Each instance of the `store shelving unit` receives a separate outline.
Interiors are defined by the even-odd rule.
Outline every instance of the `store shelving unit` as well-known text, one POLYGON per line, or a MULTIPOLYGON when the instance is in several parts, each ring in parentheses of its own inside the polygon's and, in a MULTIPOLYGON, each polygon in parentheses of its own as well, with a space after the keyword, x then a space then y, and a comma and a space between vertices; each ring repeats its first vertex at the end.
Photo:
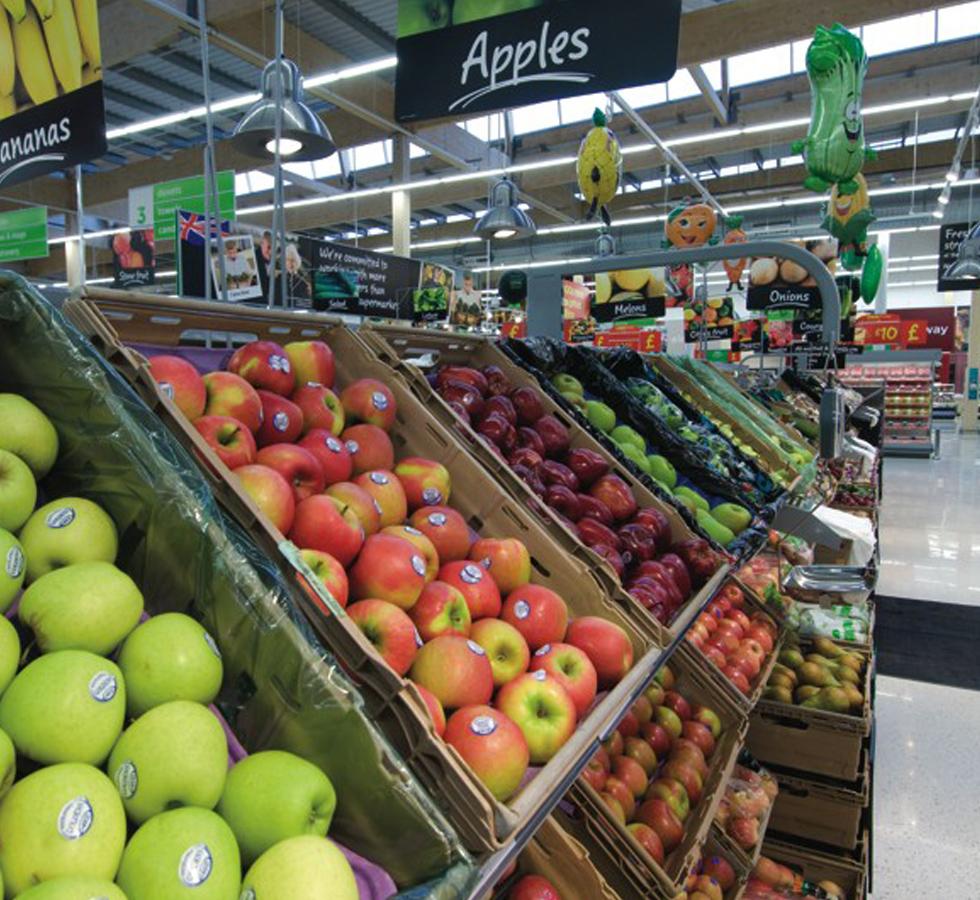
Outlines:
POLYGON ((937 382, 933 386, 932 409, 932 417, 936 420, 955 420, 958 413, 958 402, 954 384, 937 382))

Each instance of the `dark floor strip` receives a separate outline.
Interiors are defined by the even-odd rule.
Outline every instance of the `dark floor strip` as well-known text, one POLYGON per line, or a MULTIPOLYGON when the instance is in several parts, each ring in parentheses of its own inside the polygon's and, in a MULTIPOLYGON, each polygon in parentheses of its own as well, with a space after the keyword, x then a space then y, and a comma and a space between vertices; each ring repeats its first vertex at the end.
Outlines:
POLYGON ((886 596, 878 594, 876 598, 876 617, 874 638, 877 657, 877 670, 880 674, 975 690, 980 690, 980 654, 977 647, 980 634, 980 607, 886 596))

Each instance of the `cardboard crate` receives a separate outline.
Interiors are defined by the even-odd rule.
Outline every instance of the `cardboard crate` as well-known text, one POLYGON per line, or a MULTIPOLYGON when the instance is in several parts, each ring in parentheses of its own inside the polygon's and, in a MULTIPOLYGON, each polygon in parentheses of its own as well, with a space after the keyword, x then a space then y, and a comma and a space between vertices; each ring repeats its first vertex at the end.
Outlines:
POLYGON ((646 853, 625 827, 615 820, 597 792, 580 778, 566 796, 570 808, 561 807, 558 820, 585 845, 599 868, 623 897, 653 897, 671 900, 682 888, 685 878, 697 861, 721 799, 723 786, 728 780, 744 741, 745 727, 744 714, 727 699, 704 674, 700 664, 686 647, 680 645, 667 662, 677 678, 676 689, 691 702, 709 706, 717 712, 722 722, 723 732, 710 761, 710 771, 704 785, 702 800, 686 819, 684 838, 660 866, 646 853))
POLYGON ((858 847, 867 808, 870 800, 870 749, 866 748, 859 778, 855 783, 840 782, 815 776, 804 778, 795 773, 778 770, 772 771, 779 783, 780 792, 773 809, 770 826, 774 832, 852 851, 858 847))
POLYGON ((859 852, 854 859, 825 853, 801 844, 782 840, 769 839, 763 844, 762 855, 789 867, 810 883, 815 884, 825 880, 833 881, 844 890, 847 900, 866 900, 869 872, 867 850, 869 843, 869 833, 865 830, 859 843, 859 852))
MULTIPOLYGON (((511 470, 507 464, 489 449, 481 438, 457 416, 428 383, 422 366, 432 367, 438 364, 464 365, 479 368, 489 365, 499 366, 513 385, 531 387, 539 392, 546 414, 553 415, 570 431, 572 448, 583 447, 597 452, 609 462, 611 471, 629 484, 641 506, 656 507, 669 518, 674 542, 694 537, 693 533, 676 510, 658 498, 636 478, 604 447, 541 389, 536 379, 497 348, 494 342, 481 336, 373 324, 359 328, 358 337, 369 345, 382 360, 411 381, 413 389, 429 410, 466 445, 469 450, 521 504, 533 511, 568 552, 589 564, 620 598, 625 593, 613 569, 602 559, 581 543, 511 470)), ((682 634, 703 607, 724 576, 724 565, 705 586, 693 596, 670 625, 666 628, 630 597, 626 602, 638 610, 637 621, 643 621, 650 635, 665 644, 682 634)))
POLYGON ((851 650, 867 659, 863 681, 864 707, 861 715, 835 713, 767 700, 759 701, 750 718, 747 747, 758 760, 781 768, 852 782, 858 779, 872 727, 872 713, 874 682, 874 656, 866 651, 851 650))
POLYGON ((107 292, 92 292, 89 301, 69 303, 70 313, 105 355, 139 391, 210 476, 215 495, 250 532, 287 578, 298 584, 302 611, 325 644, 337 655, 358 686, 371 713, 421 781, 439 801, 467 847, 477 853, 494 851, 553 796, 576 763, 594 746, 644 680, 661 654, 661 647, 635 625, 630 611, 615 603, 584 563, 568 556, 539 523, 506 494, 427 411, 401 378, 378 360, 337 318, 107 292), (419 455, 437 459, 449 470, 455 487, 451 503, 477 532, 525 541, 533 561, 532 581, 549 586, 565 598, 572 616, 601 615, 624 628, 634 645, 635 669, 594 707, 558 754, 506 805, 496 800, 451 747, 438 738, 416 688, 392 671, 300 560, 298 552, 266 519, 190 423, 156 385, 141 357, 121 345, 120 339, 174 348, 187 331, 235 335, 237 344, 258 338, 287 342, 298 339, 322 339, 334 349, 339 385, 370 376, 387 382, 398 405, 397 422, 391 433, 397 456, 419 455), (114 328, 98 312, 99 308, 111 316, 114 328))

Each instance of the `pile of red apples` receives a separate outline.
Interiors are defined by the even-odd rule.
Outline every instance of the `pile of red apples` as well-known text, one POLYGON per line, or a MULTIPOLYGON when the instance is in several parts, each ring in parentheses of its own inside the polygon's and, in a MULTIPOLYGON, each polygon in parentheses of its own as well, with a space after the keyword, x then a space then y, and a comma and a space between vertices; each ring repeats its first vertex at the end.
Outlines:
POLYGON ((513 387, 500 367, 491 365, 480 370, 461 366, 446 366, 430 377, 430 383, 446 402, 564 523, 577 538, 611 565, 629 593, 661 623, 669 624, 695 591, 708 581, 722 561, 705 540, 694 538, 672 544, 670 521, 660 509, 640 506, 629 484, 612 472, 604 455, 587 448, 571 448, 571 433, 557 417, 545 413, 542 392, 530 386, 513 387))
POLYGON ((760 611, 744 612, 745 596, 743 590, 733 582, 727 582, 708 604, 688 630, 686 637, 731 683, 743 695, 750 696, 759 682, 760 674, 773 650, 778 636, 778 629, 771 617, 760 611))
POLYGON ((665 666, 620 723, 614 733, 588 764, 582 777, 598 792, 614 818, 626 827, 644 850, 659 864, 681 843, 685 832, 685 821, 701 801, 710 761, 722 732, 722 724, 716 712, 707 707, 691 703, 675 689, 675 675, 665 666))
POLYGON ((396 423, 396 399, 389 387, 377 379, 358 379, 335 392, 335 359, 329 345, 309 340, 284 346, 261 340, 237 349, 225 370, 200 376, 191 364, 176 356, 158 356, 149 361, 152 374, 275 526, 300 548, 306 562, 387 663, 398 675, 411 677, 425 702, 437 731, 460 754, 497 799, 505 800, 517 790, 529 766, 545 764, 568 740, 600 691, 616 685, 633 665, 633 647, 625 630, 604 618, 587 616, 572 619, 564 599, 545 585, 532 584, 529 549, 518 539, 480 537, 451 504, 451 474, 439 461, 418 457, 396 459, 389 433, 396 423))

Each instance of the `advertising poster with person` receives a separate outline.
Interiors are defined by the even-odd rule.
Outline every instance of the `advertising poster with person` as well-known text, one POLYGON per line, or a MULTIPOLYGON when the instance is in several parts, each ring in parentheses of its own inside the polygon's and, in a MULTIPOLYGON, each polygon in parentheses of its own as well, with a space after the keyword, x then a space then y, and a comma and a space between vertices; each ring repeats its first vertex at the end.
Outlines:
MULTIPOLYGON (((221 286, 221 263, 219 252, 224 258, 224 276, 228 300, 235 302, 263 297, 262 295, 252 235, 232 235, 221 239, 211 250, 211 270, 215 285, 221 286)), ((222 291, 218 290, 215 296, 220 296, 222 291)))

